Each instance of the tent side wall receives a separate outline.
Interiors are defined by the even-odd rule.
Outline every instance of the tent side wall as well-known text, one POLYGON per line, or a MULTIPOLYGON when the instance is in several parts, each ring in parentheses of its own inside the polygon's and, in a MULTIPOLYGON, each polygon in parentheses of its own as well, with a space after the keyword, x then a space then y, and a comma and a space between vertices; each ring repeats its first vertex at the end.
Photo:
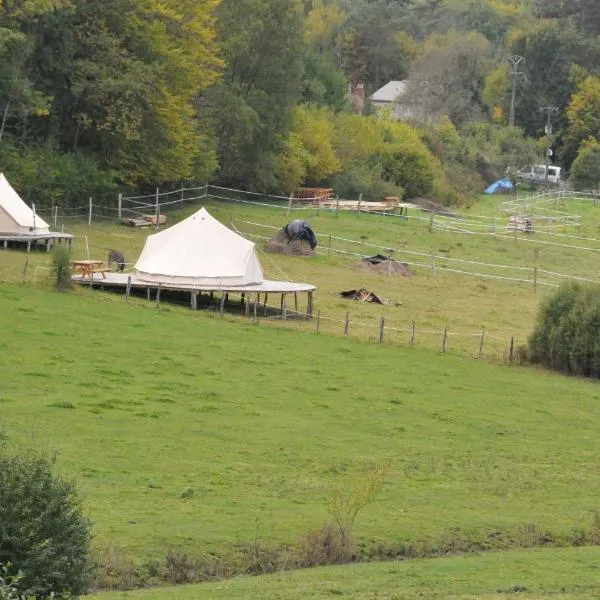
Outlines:
POLYGON ((20 227, 17 223, 7 211, 0 205, 0 233, 14 234, 18 234, 29 233, 28 228, 20 227))

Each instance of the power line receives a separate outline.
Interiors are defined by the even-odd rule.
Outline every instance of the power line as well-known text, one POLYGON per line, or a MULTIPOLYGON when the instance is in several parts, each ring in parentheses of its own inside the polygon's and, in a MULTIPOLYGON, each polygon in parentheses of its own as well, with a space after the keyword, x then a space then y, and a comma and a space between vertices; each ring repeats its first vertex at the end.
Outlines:
POLYGON ((510 74, 512 81, 512 87, 510 111, 509 122, 510 127, 515 127, 515 111, 516 89, 516 83, 518 76, 525 75, 525 73, 518 71, 519 65, 525 61, 525 57, 518 55, 511 55, 508 59, 512 66, 512 70, 510 74))

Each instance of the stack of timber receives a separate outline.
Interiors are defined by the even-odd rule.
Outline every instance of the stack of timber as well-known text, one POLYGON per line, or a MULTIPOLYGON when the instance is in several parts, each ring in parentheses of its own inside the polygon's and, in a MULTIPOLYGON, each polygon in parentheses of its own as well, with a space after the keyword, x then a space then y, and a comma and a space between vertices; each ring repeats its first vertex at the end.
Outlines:
POLYGON ((314 205, 324 209, 357 211, 366 212, 393 212, 400 208, 415 208, 414 204, 406 203, 401 203, 399 197, 389 197, 379 202, 373 201, 341 200, 331 199, 317 203, 316 201, 314 205))
POLYGON ((334 190, 329 188, 299 188, 293 192, 293 199, 294 203, 307 204, 311 204, 321 202, 325 202, 331 198, 334 190))
POLYGON ((135 227, 149 227, 156 224, 157 220, 160 225, 167 223, 167 219, 166 215, 162 214, 158 215, 158 220, 156 215, 148 215, 144 214, 134 218, 127 217, 122 219, 122 223, 128 226, 135 227))

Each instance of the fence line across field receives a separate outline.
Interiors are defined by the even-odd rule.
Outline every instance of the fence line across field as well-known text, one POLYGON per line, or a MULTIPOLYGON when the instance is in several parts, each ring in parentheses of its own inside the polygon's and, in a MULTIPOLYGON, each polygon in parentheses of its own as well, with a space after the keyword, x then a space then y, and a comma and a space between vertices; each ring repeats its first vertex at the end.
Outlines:
MULTIPOLYGON (((88 207, 82 205, 63 210, 71 214, 61 214, 61 219, 84 219, 87 215, 90 226, 93 218, 107 220, 121 218, 113 215, 116 211, 120 216, 124 213, 142 216, 157 216, 172 206, 181 206, 187 202, 196 202, 207 198, 219 201, 233 202, 289 210, 293 197, 275 196, 206 184, 199 186, 161 192, 157 189, 156 193, 143 196, 119 196, 118 206, 94 206, 92 197, 88 207), (254 198, 261 197, 274 200, 274 202, 260 202, 211 193, 211 189, 254 198), (138 212, 138 208, 148 208, 146 213, 138 212), (144 199, 154 199, 154 203, 139 201, 144 199), (110 214, 101 214, 97 210, 103 210, 110 214), (131 201, 135 208, 125 205, 131 201), (186 197, 192 191, 192 197, 186 197)), ((401 248, 391 249, 386 246, 330 235, 328 252, 364 257, 361 253, 331 247, 331 241, 339 241, 356 246, 367 247, 408 256, 424 257, 431 261, 430 265, 419 262, 407 262, 412 266, 430 268, 434 272, 438 267, 457 274, 511 281, 517 283, 532 283, 532 280, 489 273, 448 267, 453 264, 463 264, 483 267, 487 269, 512 270, 532 273, 534 285, 553 287, 558 284, 536 278, 536 268, 490 263, 482 261, 448 257, 430 252, 419 252, 401 248)), ((600 248, 560 243, 511 233, 502 225, 498 226, 499 231, 490 232, 476 231, 455 227, 457 223, 476 228, 491 227, 477 221, 484 218, 492 220, 491 228, 497 228, 496 218, 479 215, 472 217, 452 217, 431 213, 427 217, 422 216, 424 211, 420 209, 420 215, 412 215, 408 218, 429 223, 431 229, 469 235, 493 235, 501 239, 513 239, 530 243, 536 243, 583 251, 599 252, 600 248)), ((539 236, 557 236, 561 238, 600 243, 599 239, 540 230, 539 236)), ((594 282, 588 278, 570 274, 558 274, 547 270, 548 276, 594 282)), ((526 199, 531 203, 534 198, 538 202, 553 200, 555 196, 548 193, 526 199)), ((280 228, 250 221, 237 221, 256 227, 264 227, 274 231, 280 228)), ((548 220, 563 220, 562 225, 574 224, 565 217, 543 217, 548 220)), ((52 208, 52 220, 56 226, 58 219, 58 205, 52 208)), ((315 206, 292 206, 291 210, 315 210, 315 206)), ((407 215, 377 212, 386 216, 406 219, 407 215)), ((317 198, 307 198, 301 202, 319 201, 317 198)), ((246 233, 255 237, 264 237, 246 233)))
MULTIPOLYGON (((282 307, 246 298, 245 303, 247 307, 245 313, 255 323, 259 323, 263 319, 270 322, 283 321, 288 321, 290 317, 297 317, 297 323, 313 322, 312 328, 317 334, 321 333, 321 323, 326 322, 337 325, 345 337, 350 337, 352 332, 356 327, 373 330, 375 340, 382 344, 386 339, 388 344, 396 346, 401 344, 390 342, 384 333, 407 334, 407 346, 413 346, 422 336, 439 337, 439 348, 444 353, 450 350, 447 343, 450 338, 460 338, 477 340, 473 351, 470 355, 480 359, 484 357, 484 340, 490 340, 504 344, 503 357, 512 363, 516 337, 510 334, 492 333, 484 328, 477 332, 467 332, 451 331, 447 326, 441 329, 418 328, 416 321, 412 321, 411 325, 403 326, 396 326, 386 323, 384 316, 380 317, 378 323, 367 323, 352 320, 350 311, 345 312, 345 318, 341 319, 322 314, 320 310, 308 320, 305 313, 289 308, 284 302, 284 307, 280 314, 268 314, 269 310, 277 313, 282 307)), ((125 290, 125 301, 140 306, 151 309, 160 307, 160 289, 156 289, 153 299, 149 293, 145 301, 137 301, 129 294, 129 290, 125 290)), ((215 300, 215 308, 223 316, 225 292, 221 292, 221 298, 215 300)), ((102 298, 108 301, 119 301, 118 297, 104 294, 102 298)), ((236 298, 242 295, 228 292, 227 296, 236 298)), ((466 346, 460 346, 458 350, 466 350, 466 346)), ((197 309, 197 305, 191 307, 193 311, 197 309)))
MULTIPOLYGON (((592 283, 599 283, 594 280, 576 275, 553 272, 535 266, 529 267, 499 264, 460 258, 448 257, 431 252, 421 252, 399 248, 395 249, 375 244, 332 235, 327 235, 329 245, 333 241, 341 241, 351 244, 368 247, 378 250, 384 250, 391 254, 403 254, 411 256, 425 257, 431 260, 430 265, 421 262, 403 261, 407 265, 428 269, 434 272, 440 267, 445 272, 481 278, 493 279, 510 282, 524 284, 554 288, 559 287, 558 283, 541 279, 538 275, 543 274, 569 280, 584 281, 592 283), (449 267, 442 263, 457 263, 485 267, 492 269, 509 270, 530 274, 532 278, 515 277, 449 267)), ((367 254, 327 246, 327 253, 332 252, 361 258, 365 258, 367 254)), ((277 228, 273 226, 250 221, 236 220, 235 223, 242 223, 265 228, 272 230, 277 228)), ((265 240, 270 240, 268 236, 239 231, 245 236, 265 240)), ((326 251, 317 251, 316 254, 325 255, 326 251)))

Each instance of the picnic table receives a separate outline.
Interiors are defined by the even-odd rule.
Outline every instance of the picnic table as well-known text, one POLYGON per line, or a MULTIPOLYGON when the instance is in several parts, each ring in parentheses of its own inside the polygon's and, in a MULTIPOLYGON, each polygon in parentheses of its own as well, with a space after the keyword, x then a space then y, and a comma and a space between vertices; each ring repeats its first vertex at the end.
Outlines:
POLYGON ((91 281, 93 277, 94 273, 101 273, 103 279, 107 278, 105 274, 108 270, 103 260, 87 259, 82 260, 75 260, 71 261, 71 266, 73 273, 80 273, 82 278, 88 277, 91 281))

